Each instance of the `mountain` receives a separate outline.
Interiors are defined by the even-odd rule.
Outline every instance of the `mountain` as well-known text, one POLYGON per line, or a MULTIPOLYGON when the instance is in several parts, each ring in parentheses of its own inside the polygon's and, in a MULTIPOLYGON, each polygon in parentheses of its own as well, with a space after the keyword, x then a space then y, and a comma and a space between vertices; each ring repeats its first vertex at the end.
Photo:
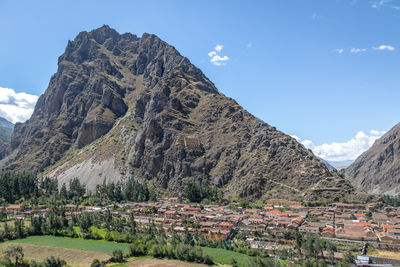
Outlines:
POLYGON ((330 162, 325 160, 320 157, 317 156, 317 157, 320 161, 324 163, 329 170, 336 171, 336 168, 330 164, 330 162))
POLYGON ((65 51, 58 61, 58 70, 51 78, 48 88, 38 101, 30 119, 24 123, 16 123, 10 144, 4 152, 0 165, 5 170, 36 170, 50 177, 58 177, 59 185, 77 177, 91 189, 105 179, 109 182, 122 180, 129 176, 153 184, 158 190, 172 194, 181 194, 187 182, 192 179, 209 182, 221 188, 226 196, 237 196, 250 199, 262 197, 284 197, 293 198, 303 196, 307 199, 325 197, 334 200, 353 191, 351 184, 329 169, 308 150, 289 136, 256 118, 245 110, 234 100, 222 94, 205 75, 173 47, 152 34, 143 34, 140 38, 130 33, 120 34, 106 25, 90 32, 81 32, 73 41, 69 41, 65 51))
POLYGON ((0 117, 0 149, 3 147, 10 141, 12 132, 13 132, 14 124, 10 122, 4 118, 0 117))
POLYGON ((352 181, 354 185, 369 193, 373 193, 396 194, 400 193, 400 122, 384 135, 376 141, 372 147, 362 154, 348 167, 344 170, 345 177, 352 181))
POLYGON ((354 161, 355 160, 346 160, 344 161, 329 161, 329 164, 335 168, 335 169, 339 171, 340 170, 344 169, 351 165, 354 161))

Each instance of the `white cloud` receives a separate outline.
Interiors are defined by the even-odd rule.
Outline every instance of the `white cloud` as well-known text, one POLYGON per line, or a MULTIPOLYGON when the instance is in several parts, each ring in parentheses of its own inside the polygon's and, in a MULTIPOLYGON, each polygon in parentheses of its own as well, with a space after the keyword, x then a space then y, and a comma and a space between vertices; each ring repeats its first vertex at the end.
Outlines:
POLYGON ((394 51, 395 49, 395 47, 388 45, 381 45, 378 47, 373 47, 374 50, 385 50, 394 51))
POLYGON ((215 65, 220 66, 224 66, 228 63, 225 62, 229 60, 229 56, 224 56, 222 57, 218 55, 216 55, 214 56, 210 59, 210 62, 214 64, 215 65))
POLYGON ((215 51, 220 52, 222 51, 223 47, 223 45, 221 45, 217 44, 215 48, 215 51))
POLYGON ((38 96, 25 93, 16 93, 13 89, 0 87, 0 116, 5 118, 13 123, 18 122, 23 122, 27 120, 31 115, 34 109, 36 103, 38 99, 38 96))
MULTIPOLYGON (((380 138, 386 131, 371 130, 369 134, 364 133, 363 131, 359 131, 353 138, 346 142, 338 143, 340 142, 327 143, 320 145, 316 145, 310 140, 297 140, 307 148, 312 150, 315 155, 321 158, 330 162, 336 162, 354 160, 365 151, 372 146, 376 139, 380 138)), ((297 136, 291 136, 296 139, 297 136)))
POLYGON ((226 56, 220 56, 219 54, 222 50, 223 49, 223 45, 217 44, 213 51, 211 51, 207 54, 210 58, 210 62, 215 65, 218 66, 223 66, 227 65, 227 61, 229 60, 229 57, 225 55, 226 56))
POLYGON ((367 49, 365 48, 351 48, 350 52, 353 53, 359 53, 367 51, 367 49))
POLYGON ((344 49, 336 49, 337 54, 342 54, 344 51, 344 49))

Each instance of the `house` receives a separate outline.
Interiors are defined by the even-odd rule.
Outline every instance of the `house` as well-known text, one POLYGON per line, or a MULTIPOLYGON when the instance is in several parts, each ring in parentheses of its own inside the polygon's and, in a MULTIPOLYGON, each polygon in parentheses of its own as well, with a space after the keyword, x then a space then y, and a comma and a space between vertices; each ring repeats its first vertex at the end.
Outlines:
POLYGON ((335 231, 333 227, 331 227, 327 226, 328 227, 324 227, 322 230, 322 231, 321 235, 325 237, 334 237, 335 235, 335 231))
POLYGON ((263 219, 261 218, 248 218, 248 220, 250 223, 251 224, 259 224, 263 223, 263 219))
POLYGON ((385 232, 381 232, 377 233, 377 235, 379 239, 380 242, 391 243, 400 243, 400 234, 395 229, 389 229, 385 232), (397 232, 397 236, 396 233, 397 232))
POLYGON ((345 228, 340 228, 336 229, 336 237, 339 238, 352 240, 371 241, 376 241, 378 238, 372 230, 368 228, 358 227, 360 228, 352 227, 349 227, 345 228))
POLYGON ((190 205, 186 205, 183 207, 183 211, 190 212, 199 212, 200 210, 200 208, 191 207, 190 205))
POLYGON ((272 211, 265 212, 265 216, 271 218, 278 216, 280 213, 281 215, 281 211, 274 209, 275 210, 270 210, 272 211))
POLYGON ((7 212, 21 212, 26 208, 22 205, 14 204, 16 205, 9 205, 6 209, 7 212))
POLYGON ((208 237, 217 240, 221 240, 219 239, 225 240, 229 234, 231 232, 228 230, 213 229, 209 231, 208 237))
POLYGON ((226 230, 230 230, 232 229, 234 225, 232 223, 228 222, 221 222, 220 224, 219 222, 219 227, 222 229, 226 230))
POLYGON ((173 210, 168 210, 164 212, 164 216, 168 218, 173 218, 177 215, 177 211, 173 210))
POLYGON ((320 231, 318 226, 303 225, 299 227, 298 226, 298 231, 301 232, 307 232, 314 233, 318 234, 320 231))

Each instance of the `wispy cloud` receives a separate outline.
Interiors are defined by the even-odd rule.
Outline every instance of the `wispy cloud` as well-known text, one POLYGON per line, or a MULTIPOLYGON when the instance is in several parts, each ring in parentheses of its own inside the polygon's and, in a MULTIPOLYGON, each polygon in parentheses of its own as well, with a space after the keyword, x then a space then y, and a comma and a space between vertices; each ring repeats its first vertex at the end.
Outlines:
POLYGON ((389 3, 390 3, 390 0, 380 0, 378 1, 374 1, 371 5, 372 8, 374 8, 378 9, 382 7, 383 7, 389 3))
POLYGON ((213 51, 211 51, 207 54, 210 58, 210 62, 215 65, 218 66, 223 66, 227 65, 227 61, 229 60, 229 57, 225 55, 226 56, 221 56, 220 53, 222 52, 223 46, 224 45, 217 44, 213 51))
POLYGON ((250 43, 247 43, 246 47, 249 48, 251 48, 253 44, 251 43, 253 42, 248 42, 250 43))
POLYGON ((359 53, 367 51, 367 49, 365 48, 351 48, 350 51, 352 53, 359 53))
POLYGON ((354 137, 349 140, 345 142, 339 142, 327 143, 320 145, 316 145, 310 140, 302 140, 296 136, 291 136, 302 144, 307 148, 312 150, 314 154, 323 159, 332 162, 339 162, 343 161, 354 160, 365 151, 371 147, 377 139, 387 132, 383 131, 371 130, 367 135, 364 131, 359 131, 354 137))
POLYGON ((23 122, 27 120, 31 115, 38 99, 38 96, 25 93, 16 93, 13 89, 0 87, 0 116, 5 118, 13 123, 18 122, 23 122))
POLYGON ((395 47, 388 45, 381 45, 377 47, 373 47, 374 50, 383 50, 394 51, 395 49, 395 47))
POLYGON ((399 11, 400 11, 400 3, 398 1, 388 0, 380 0, 372 2, 371 7, 377 9, 384 8, 388 8, 393 9, 399 11))
POLYGON ((344 51, 344 49, 337 49, 335 50, 337 54, 342 54, 344 51))
POLYGON ((311 15, 311 19, 316 20, 320 20, 324 18, 322 15, 315 13, 311 15))

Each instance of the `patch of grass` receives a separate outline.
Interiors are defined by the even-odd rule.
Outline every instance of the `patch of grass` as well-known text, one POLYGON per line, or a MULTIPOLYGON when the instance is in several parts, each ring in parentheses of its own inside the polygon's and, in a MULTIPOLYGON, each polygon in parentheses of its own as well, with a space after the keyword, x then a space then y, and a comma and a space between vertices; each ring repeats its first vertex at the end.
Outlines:
POLYGON ((44 246, 29 244, 13 243, 8 242, 0 244, 0 251, 4 252, 5 249, 11 245, 21 246, 26 260, 30 261, 33 260, 37 262, 43 262, 46 258, 50 256, 59 257, 65 260, 69 266, 89 266, 95 258, 99 259, 100 261, 104 261, 110 259, 110 253, 105 253, 93 251, 87 251, 75 249, 66 248, 58 247, 44 246))
POLYGON ((248 261, 251 257, 247 255, 240 253, 228 250, 218 248, 214 248, 205 247, 201 248, 209 255, 212 257, 215 263, 219 263, 229 265, 231 264, 231 259, 234 258, 237 262, 239 266, 247 267, 248 265, 248 261))
POLYGON ((396 259, 400 259, 400 252, 396 251, 392 251, 382 250, 375 249, 373 250, 368 251, 367 255, 370 256, 374 256, 388 258, 396 259))
POLYGON ((31 236, 24 239, 19 239, 8 242, 11 243, 18 243, 38 245, 54 247, 59 247, 75 249, 100 252, 107 253, 112 253, 116 249, 121 249, 124 253, 129 251, 129 243, 119 243, 100 240, 89 240, 74 238, 63 237, 45 236, 31 236))

